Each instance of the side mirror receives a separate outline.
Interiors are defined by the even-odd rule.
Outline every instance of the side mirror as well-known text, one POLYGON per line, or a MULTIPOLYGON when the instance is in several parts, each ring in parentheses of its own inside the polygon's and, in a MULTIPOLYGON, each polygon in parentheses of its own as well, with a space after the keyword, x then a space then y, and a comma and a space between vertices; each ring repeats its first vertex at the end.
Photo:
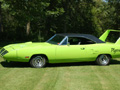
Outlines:
POLYGON ((70 42, 69 43, 68 41, 67 46, 70 46, 70 42))

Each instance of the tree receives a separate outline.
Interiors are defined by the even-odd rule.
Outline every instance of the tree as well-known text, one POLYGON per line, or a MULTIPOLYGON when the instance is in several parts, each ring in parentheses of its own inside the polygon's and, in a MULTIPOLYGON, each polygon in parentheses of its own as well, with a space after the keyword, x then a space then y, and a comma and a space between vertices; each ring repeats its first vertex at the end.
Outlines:
POLYGON ((2 19, 1 8, 1 4, 2 2, 0 0, 0 33, 2 31, 2 27, 1 29, 2 23, 2 19))
POLYGON ((110 28, 115 29, 119 29, 120 27, 120 14, 119 10, 120 6, 120 2, 116 0, 68 0, 10 0, 1 0, 2 2, 1 6, 2 10, 2 27, 5 31, 0 33, 2 34, 0 35, 1 39, 19 41, 33 40, 34 41, 42 41, 47 39, 56 33, 85 33, 94 34, 98 36, 107 29, 110 28), (3 37, 2 35, 4 35, 4 39, 3 37))

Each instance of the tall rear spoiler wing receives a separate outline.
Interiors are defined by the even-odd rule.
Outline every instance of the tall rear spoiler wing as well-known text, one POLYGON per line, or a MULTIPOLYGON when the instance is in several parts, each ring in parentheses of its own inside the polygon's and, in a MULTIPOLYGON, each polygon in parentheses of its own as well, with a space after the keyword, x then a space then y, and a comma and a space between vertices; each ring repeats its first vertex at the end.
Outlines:
MULTIPOLYGON (((111 31, 116 32, 120 32, 120 30, 113 30, 109 29, 111 30, 107 30, 98 38, 101 40, 105 42, 106 39, 111 31)), ((120 36, 117 41, 116 40, 115 44, 120 44, 120 36)))

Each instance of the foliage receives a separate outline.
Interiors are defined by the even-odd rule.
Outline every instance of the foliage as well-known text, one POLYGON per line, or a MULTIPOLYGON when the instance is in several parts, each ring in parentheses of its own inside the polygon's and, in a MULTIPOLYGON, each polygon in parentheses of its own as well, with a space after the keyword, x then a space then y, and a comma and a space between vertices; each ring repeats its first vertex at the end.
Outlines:
POLYGON ((1 8, 2 13, 1 14, 2 22, 0 22, 1 26, 0 37, 0 41, 27 41, 31 40, 34 41, 41 41, 46 40, 54 34, 57 33, 86 33, 93 34, 97 36, 101 34, 107 29, 111 28, 112 29, 120 29, 120 5, 120 1, 116 0, 0 0, 2 2, 1 6, 2 10, 1 8))

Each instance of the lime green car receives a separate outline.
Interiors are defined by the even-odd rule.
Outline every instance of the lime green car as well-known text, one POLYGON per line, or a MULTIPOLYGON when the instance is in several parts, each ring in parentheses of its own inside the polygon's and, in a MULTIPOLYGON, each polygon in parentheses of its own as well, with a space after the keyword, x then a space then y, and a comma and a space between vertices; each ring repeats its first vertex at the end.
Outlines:
POLYGON ((38 43, 29 42, 17 44, 11 44, 4 47, 0 50, 0 56, 4 58, 6 61, 11 62, 9 61, 25 62, 29 62, 32 67, 39 68, 43 67, 47 64, 45 63, 62 63, 79 62, 83 62, 94 61, 99 65, 108 65, 110 62, 111 58, 116 58, 120 57, 120 38, 114 43, 109 43, 105 42, 106 39, 108 35, 111 31, 116 32, 120 32, 117 30, 108 30, 104 33, 103 33, 99 39, 94 36, 87 34, 74 34, 70 33, 56 34, 47 41, 43 43, 37 42, 38 43))

